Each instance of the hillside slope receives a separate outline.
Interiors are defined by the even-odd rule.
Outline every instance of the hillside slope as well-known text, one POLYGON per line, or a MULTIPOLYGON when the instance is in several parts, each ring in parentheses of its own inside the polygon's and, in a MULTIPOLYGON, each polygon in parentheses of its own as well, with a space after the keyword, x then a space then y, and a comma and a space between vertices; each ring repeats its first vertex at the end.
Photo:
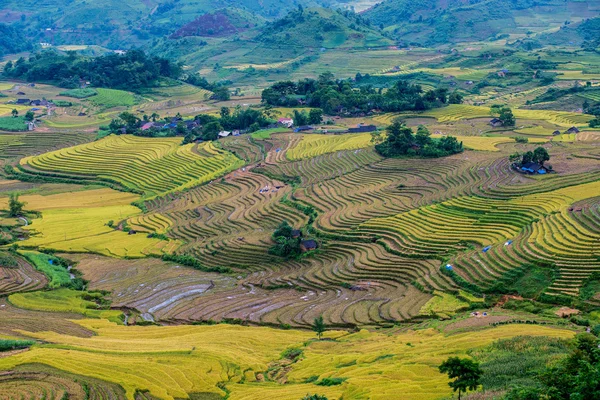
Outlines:
POLYGON ((480 41, 505 37, 517 38, 552 29, 557 29, 567 21, 577 22, 585 18, 595 17, 600 14, 600 1, 596 0, 578 1, 546 0, 460 0, 451 2, 443 0, 386 0, 365 12, 364 16, 377 25, 384 27, 397 38, 407 44, 428 45, 472 41, 480 41))
POLYGON ((171 34, 201 15, 228 7, 234 7, 272 19, 285 15, 290 10, 300 6, 313 6, 318 3, 313 0, 297 0, 292 3, 279 0, 263 0, 259 2, 248 0, 107 0, 100 1, 72 0, 58 0, 50 2, 40 2, 32 0, 5 0, 0 8, 0 22, 11 23, 24 22, 24 31, 32 39, 53 44, 88 44, 101 45, 114 49, 127 48, 144 44, 153 39, 171 34))

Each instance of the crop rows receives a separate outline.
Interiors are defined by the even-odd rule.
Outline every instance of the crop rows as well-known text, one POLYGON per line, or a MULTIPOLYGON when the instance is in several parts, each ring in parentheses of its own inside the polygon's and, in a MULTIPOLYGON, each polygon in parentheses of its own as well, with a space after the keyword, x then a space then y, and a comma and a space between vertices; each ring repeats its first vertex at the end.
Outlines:
MULTIPOLYGON (((586 124, 593 117, 589 115, 569 112, 546 110, 536 110, 514 109, 513 112, 516 118, 532 120, 543 120, 565 127, 577 126, 586 124)), ((490 109, 486 107, 459 104, 461 105, 450 105, 446 107, 426 111, 418 115, 436 118, 440 122, 454 122, 467 119, 481 118, 490 117, 490 109)), ((375 120, 383 124, 390 123, 392 119, 401 114, 389 114, 380 117, 376 117, 375 120)))
POLYGON ((541 262, 556 266, 559 272, 558 277, 546 291, 550 294, 563 294, 576 296, 583 282, 594 272, 600 272, 600 263, 597 256, 600 251, 598 244, 600 239, 599 208, 598 197, 578 203, 558 213, 553 213, 527 227, 510 245, 497 244, 487 253, 469 253, 459 258, 456 262, 459 273, 469 280, 478 282, 484 286, 492 284, 498 277, 514 268, 524 264, 535 264, 541 262))
POLYGON ((94 135, 82 133, 75 134, 59 133, 54 133, 50 134, 36 131, 22 134, 10 134, 0 135, 0 159, 10 159, 23 157, 26 155, 37 154, 68 146, 73 146, 93 140, 94 135))
POLYGON ((128 189, 144 193, 147 197, 163 195, 168 192, 186 189, 212 180, 242 165, 242 161, 229 153, 218 149, 209 143, 196 146, 192 144, 180 146, 178 138, 149 139, 123 135, 124 136, 111 136, 93 143, 68 148, 32 157, 21 159, 21 166, 28 172, 34 174, 51 174, 79 179, 83 182, 90 181, 101 181, 116 184, 128 189))
POLYGON ((358 150, 372 145, 371 140, 371 135, 368 133, 360 134, 332 135, 327 136, 319 135, 303 135, 301 142, 294 147, 288 150, 286 154, 289 160, 300 160, 317 156, 323 154, 347 150, 358 150))
POLYGON ((18 292, 38 290, 43 288, 47 285, 48 280, 43 274, 39 272, 30 264, 21 258, 17 259, 18 267, 9 267, 0 265, 0 296, 18 292))
POLYGON ((15 370, 0 375, 0 398, 8 400, 38 399, 55 400, 62 400, 67 398, 97 400, 126 400, 124 390, 118 385, 69 373, 40 364, 18 366, 15 370))

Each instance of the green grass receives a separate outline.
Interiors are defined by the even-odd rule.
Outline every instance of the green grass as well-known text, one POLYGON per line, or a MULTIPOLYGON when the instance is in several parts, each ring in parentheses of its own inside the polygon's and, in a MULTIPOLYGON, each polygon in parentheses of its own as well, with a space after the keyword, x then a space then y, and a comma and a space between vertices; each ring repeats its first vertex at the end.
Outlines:
POLYGON ((0 130, 9 131, 27 131, 28 129, 27 125, 26 125, 24 117, 0 117, 0 130))
POLYGON ((518 292, 522 296, 528 298, 534 298, 536 297, 552 284, 556 274, 554 270, 550 268, 540 268, 531 266, 524 275, 510 286, 509 290, 518 292))
POLYGON ((284 128, 276 128, 272 129, 266 129, 257 131, 251 134, 252 139, 265 140, 270 138, 272 134, 277 133, 285 132, 289 132, 291 130, 284 128))
POLYGON ((16 340, 4 339, 0 339, 0 352, 26 348, 29 347, 35 343, 35 341, 27 340, 16 340))
POLYGON ((120 90, 100 88, 97 88, 98 95, 89 100, 96 105, 101 106, 107 107, 130 106, 135 105, 137 102, 136 97, 132 93, 120 90))
POLYGON ((483 373, 482 383, 485 390, 499 390, 506 389, 512 385, 536 386, 535 375, 556 359, 560 359, 568 353, 569 347, 565 341, 560 339, 544 337, 518 336, 513 338, 500 340, 479 350, 473 351, 470 355, 480 362, 483 373))
POLYGON ((17 293, 9 296, 9 302, 15 306, 20 308, 32 310, 52 312, 70 312, 84 315, 93 318, 105 318, 116 323, 122 312, 114 310, 109 310, 108 305, 101 294, 62 288, 51 291, 41 291, 25 293, 17 293))
POLYGON ((59 94, 62 96, 71 97, 79 99, 82 99, 94 96, 95 96, 99 93, 96 90, 88 88, 84 88, 86 89, 75 89, 64 91, 59 94))
POLYGON ((589 279, 585 282, 580 291, 580 298, 583 300, 588 300, 594 297, 598 293, 600 292, 600 274, 596 273, 591 275, 589 279))
POLYGON ((58 264, 58 259, 49 255, 32 251, 23 251, 19 253, 22 255, 49 279, 49 287, 52 288, 67 287, 71 286, 72 282, 70 275, 66 268, 58 264), (52 265, 49 261, 52 260, 52 265))

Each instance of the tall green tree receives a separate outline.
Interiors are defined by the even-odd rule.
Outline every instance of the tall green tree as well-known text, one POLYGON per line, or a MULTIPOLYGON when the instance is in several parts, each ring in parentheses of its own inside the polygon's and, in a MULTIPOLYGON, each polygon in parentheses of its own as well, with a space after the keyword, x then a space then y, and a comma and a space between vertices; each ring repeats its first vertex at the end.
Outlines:
POLYGON ((19 113, 17 109, 13 109, 11 112, 11 113, 14 118, 18 117, 19 113))
POLYGON ((470 359, 455 357, 450 357, 439 366, 439 372, 447 374, 449 378, 453 380, 447 384, 456 392, 458 390, 458 399, 461 400, 461 393, 476 390, 480 385, 481 377, 483 373, 478 363, 470 359))
POLYGON ((504 107, 500 112, 498 119, 502 122, 504 126, 513 126, 516 124, 516 120, 511 109, 508 107, 504 107))
POLYGON ((9 216, 15 218, 13 217, 18 217, 22 215, 23 213, 23 209, 26 204, 27 203, 19 201, 19 195, 17 194, 11 194, 9 198, 9 216))
POLYGON ((326 325, 325 324, 322 316, 318 316, 320 317, 315 318, 312 326, 312 330, 316 333, 319 339, 320 341, 322 337, 322 336, 326 329, 326 325))
POLYGON ((323 112, 321 109, 315 108, 310 110, 308 119, 310 124, 319 124, 322 122, 323 116, 323 112))
POLYGON ((551 159, 550 158, 549 154, 545 148, 541 147, 538 147, 534 150, 533 155, 533 161, 543 166, 545 161, 549 161, 551 159))

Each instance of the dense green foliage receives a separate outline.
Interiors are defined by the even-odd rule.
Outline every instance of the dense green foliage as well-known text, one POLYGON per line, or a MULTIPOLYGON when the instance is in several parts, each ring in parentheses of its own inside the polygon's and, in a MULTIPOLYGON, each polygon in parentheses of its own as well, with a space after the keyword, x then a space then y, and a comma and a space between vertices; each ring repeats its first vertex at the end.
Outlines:
POLYGON ((276 244, 269 249, 269 253, 287 259, 291 259, 299 257, 302 251, 300 246, 301 242, 301 237, 294 237, 293 232, 294 230, 287 221, 283 221, 273 233, 272 238, 275 243, 276 244))
MULTIPOLYGON (((448 90, 442 88, 424 93, 421 85, 414 85, 405 80, 399 80, 385 91, 381 88, 376 89, 371 86, 358 86, 353 80, 336 80, 332 74, 327 73, 321 75, 316 79, 305 79, 297 82, 287 81, 278 82, 263 91, 262 96, 263 103, 273 106, 284 106, 291 107, 304 104, 311 107, 321 108, 327 114, 337 114, 350 115, 363 114, 375 111, 395 112, 411 110, 420 111, 440 106, 448 102, 448 90)), ((460 101, 457 97, 453 96, 454 101, 460 101)))
POLYGON ((62 87, 71 88, 79 88, 82 80, 91 82, 93 86, 113 88, 136 89, 151 87, 157 83, 160 78, 178 78, 181 73, 181 66, 166 59, 147 56, 142 50, 131 50, 122 55, 118 54, 110 54, 93 58, 82 57, 72 52, 65 56, 53 51, 47 50, 32 56, 28 59, 20 58, 15 63, 7 62, 3 73, 5 77, 23 79, 29 81, 46 81, 55 83, 62 87))
POLYGON ((35 342, 30 340, 18 340, 0 339, 0 352, 27 348, 35 344, 35 342))
POLYGON ((524 153, 516 153, 511 155, 510 158, 511 161, 519 166, 523 166, 524 165, 532 162, 537 163, 543 166, 545 162, 550 160, 550 156, 548 152, 545 148, 540 146, 533 151, 528 151, 524 153))
POLYGON ((569 347, 567 343, 559 339, 540 337, 521 336, 509 339, 500 340, 484 348, 473 351, 471 355, 480 363, 483 374, 481 382, 484 389, 488 391, 508 389, 512 386, 537 386, 535 377, 553 362, 568 355, 569 347))
MULTIPOLYGON (((405 126, 400 122, 397 121, 387 128, 387 137, 380 143, 375 146, 377 152, 385 157, 412 156, 420 156, 430 158, 435 158, 442 157, 462 152, 463 148, 462 142, 458 142, 453 136, 445 136, 439 139, 433 139, 425 126, 419 126, 415 135, 411 128, 405 126)), ((375 141, 382 141, 377 132, 374 136, 375 141)))
POLYGON ((26 204, 25 202, 19 201, 19 195, 15 193, 11 193, 9 199, 9 214, 8 212, 9 217, 13 217, 13 218, 22 216, 24 207, 26 204))
POLYGON ((19 53, 20 52, 32 50, 33 46, 31 42, 27 40, 25 36, 22 31, 15 27, 4 24, 0 24, 0 57, 7 54, 19 53))
POLYGON ((458 399, 460 400, 462 392, 472 391, 477 389, 481 383, 480 383, 482 372, 478 363, 472 360, 466 358, 462 359, 457 357, 450 357, 438 367, 441 373, 446 373, 450 379, 455 379, 448 384, 454 391, 458 391, 458 399))
POLYGON ((49 281, 48 287, 53 288, 68 288, 76 290, 83 290, 85 286, 85 282, 81 277, 77 276, 77 271, 70 268, 70 262, 63 258, 43 253, 27 251, 21 253, 22 255, 41 272, 48 277, 49 281))
POLYGON ((600 342, 597 337, 589 334, 581 334, 576 338, 573 348, 568 357, 538 373, 533 384, 525 385, 515 388, 506 396, 506 400, 539 400, 543 399, 558 400, 583 400, 600 398, 600 342))
POLYGON ((25 117, 0 117, 0 130, 16 132, 23 131, 27 131, 28 128, 25 122, 25 117))

